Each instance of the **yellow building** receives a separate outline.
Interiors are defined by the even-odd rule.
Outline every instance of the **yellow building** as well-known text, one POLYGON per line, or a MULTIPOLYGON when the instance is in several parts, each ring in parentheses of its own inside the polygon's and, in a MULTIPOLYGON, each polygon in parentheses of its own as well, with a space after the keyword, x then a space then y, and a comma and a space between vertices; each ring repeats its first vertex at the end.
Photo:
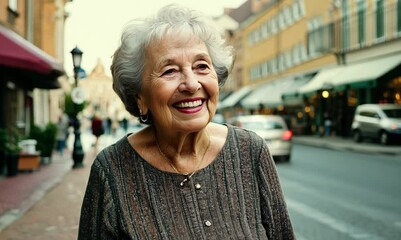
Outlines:
MULTIPOLYGON (((221 91, 236 91, 220 102, 218 110, 228 117, 238 114, 260 113, 265 114, 282 114, 297 133, 319 133, 326 112, 335 112, 329 117, 338 119, 342 135, 347 135, 354 108, 358 104, 368 102, 399 102, 400 88, 399 82, 401 58, 400 26, 401 22, 401 5, 400 0, 353 1, 349 0, 282 0, 278 1, 267 1, 254 12, 240 22, 238 28, 231 32, 230 38, 238 53, 230 80, 236 82, 227 84, 231 87, 221 91)), ((249 0, 236 10, 248 4, 252 5, 261 1, 249 0)))

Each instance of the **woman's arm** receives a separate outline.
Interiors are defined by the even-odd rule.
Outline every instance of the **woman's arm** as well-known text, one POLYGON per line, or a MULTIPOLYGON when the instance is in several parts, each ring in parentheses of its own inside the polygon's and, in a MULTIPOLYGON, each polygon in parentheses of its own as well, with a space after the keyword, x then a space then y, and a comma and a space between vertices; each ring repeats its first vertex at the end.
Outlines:
POLYGON ((78 238, 79 240, 88 239, 118 239, 117 228, 117 216, 115 208, 115 205, 112 200, 111 191, 104 170, 103 172, 104 166, 101 166, 100 161, 96 158, 92 166, 90 175, 83 201, 80 218, 78 238))
POLYGON ((274 161, 268 149, 267 144, 263 141, 258 161, 259 164, 258 169, 258 177, 261 200, 261 207, 262 221, 269 239, 295 239, 294 233, 281 187, 278 174, 275 165, 274 161))

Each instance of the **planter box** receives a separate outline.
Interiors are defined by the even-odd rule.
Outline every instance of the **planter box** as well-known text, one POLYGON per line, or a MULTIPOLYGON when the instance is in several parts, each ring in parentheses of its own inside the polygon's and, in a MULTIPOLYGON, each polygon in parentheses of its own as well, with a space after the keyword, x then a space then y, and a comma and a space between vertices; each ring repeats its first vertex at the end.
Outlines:
POLYGON ((28 170, 30 171, 39 169, 41 161, 41 157, 39 152, 35 153, 20 153, 19 158, 18 166, 18 170, 28 170))

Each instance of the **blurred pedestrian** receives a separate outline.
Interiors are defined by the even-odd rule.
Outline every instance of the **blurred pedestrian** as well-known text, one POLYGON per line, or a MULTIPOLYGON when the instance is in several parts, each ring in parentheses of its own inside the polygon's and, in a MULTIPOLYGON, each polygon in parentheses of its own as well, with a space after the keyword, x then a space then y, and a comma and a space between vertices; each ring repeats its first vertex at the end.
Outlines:
POLYGON ((56 148, 59 155, 62 155, 64 150, 66 146, 66 141, 68 136, 69 120, 67 115, 65 114, 63 114, 59 116, 57 124, 56 143, 56 148))
POLYGON ((193 10, 172 5, 161 9, 155 18, 133 22, 124 30, 121 44, 114 55, 111 68, 113 76, 113 88, 120 97, 128 111, 147 127, 124 137, 98 154, 93 164, 81 210, 78 239, 287 239, 295 239, 276 168, 266 141, 255 133, 229 125, 224 125, 211 122, 216 112, 220 88, 227 78, 233 62, 233 49, 227 46, 221 31, 210 20, 193 10))
POLYGON ((128 119, 125 117, 124 117, 121 122, 121 124, 124 130, 124 133, 127 133, 128 129, 128 119))
POLYGON ((328 113, 325 113, 324 116, 325 120, 324 118, 324 126, 325 132, 325 136, 331 136, 332 124, 332 122, 330 118, 328 113))
POLYGON ((94 149, 97 150, 98 148, 99 139, 102 134, 104 134, 104 129, 103 122, 99 115, 95 113, 92 119, 91 125, 92 133, 95 137, 94 149))

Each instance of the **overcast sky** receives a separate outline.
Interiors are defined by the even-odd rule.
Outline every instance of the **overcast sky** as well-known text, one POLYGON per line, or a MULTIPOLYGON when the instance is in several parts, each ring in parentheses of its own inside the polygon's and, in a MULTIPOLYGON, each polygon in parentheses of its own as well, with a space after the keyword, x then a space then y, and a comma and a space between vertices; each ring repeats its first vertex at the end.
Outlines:
POLYGON ((70 51, 76 46, 84 52, 81 66, 88 74, 96 64, 97 59, 101 59, 105 66, 108 75, 111 62, 111 57, 118 44, 122 28, 129 20, 139 17, 146 17, 155 14, 160 7, 170 3, 177 3, 202 11, 211 16, 218 16, 222 14, 225 7, 230 7, 235 8, 241 5, 246 0, 74 0, 66 6, 69 16, 66 21, 65 30, 65 68, 70 77, 72 73, 72 59, 70 51))

